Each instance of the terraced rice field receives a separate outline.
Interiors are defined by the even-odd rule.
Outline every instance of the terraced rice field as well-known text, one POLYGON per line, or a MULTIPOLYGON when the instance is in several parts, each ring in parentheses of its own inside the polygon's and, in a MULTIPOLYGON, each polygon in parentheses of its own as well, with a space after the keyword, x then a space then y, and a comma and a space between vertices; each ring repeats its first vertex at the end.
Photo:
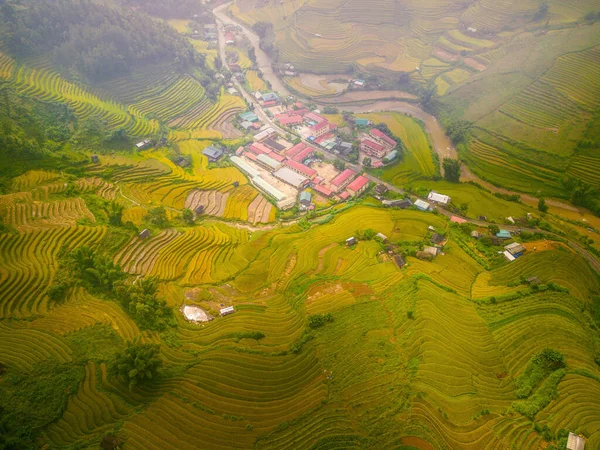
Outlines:
MULTIPOLYGON (((533 354, 548 345, 565 353, 569 373, 558 385, 558 397, 541 410, 535 420, 550 427, 578 428, 592 446, 600 443, 597 415, 588 408, 584 419, 576 421, 569 412, 583 411, 578 404, 566 400, 570 395, 593 402, 598 390, 595 380, 576 371, 599 372, 593 361, 594 331, 579 319, 582 306, 600 291, 598 279, 576 254, 559 250, 528 254, 489 273, 450 240, 445 253, 430 263, 407 257, 408 266, 401 270, 382 253, 383 245, 375 241, 361 241, 350 249, 344 239, 370 227, 386 235, 391 242, 426 240, 429 226, 448 231, 447 218, 429 213, 356 206, 337 215, 330 222, 306 230, 296 225, 252 229, 211 219, 216 215, 261 224, 275 209, 250 186, 246 184, 225 191, 185 187, 181 206, 205 205, 206 216, 194 226, 153 229, 149 238, 132 237, 109 254, 132 279, 153 275, 178 318, 168 340, 157 333, 142 332, 118 303, 96 297, 82 286, 72 288, 61 303, 50 302, 46 293, 56 273, 58 253, 63 246, 100 245, 110 231, 106 226, 84 226, 55 222, 0 235, 0 339, 11 344, 0 348, 0 360, 10 372, 26 373, 52 357, 64 365, 83 358, 76 336, 103 330, 122 343, 141 336, 146 342, 161 343, 161 356, 168 371, 155 383, 130 389, 107 370, 109 362, 100 356, 82 361, 82 379, 65 400, 64 409, 38 436, 39 445, 69 446, 81 441, 96 444, 116 426, 125 448, 156 449, 256 447, 263 448, 296 448, 304 445, 389 448, 400 445, 402 438, 421 439, 436 448, 521 448, 544 443, 527 418, 509 410, 516 398, 515 381, 533 354), (492 295, 501 296, 523 287, 508 287, 523 274, 570 288, 570 293, 543 292, 493 304, 480 301, 492 295), (181 305, 193 302, 218 317, 202 326, 190 324, 178 316, 181 305), (333 321, 316 330, 307 326, 308 315, 333 313, 333 321), (219 305, 234 305, 235 314, 218 318, 219 305), (257 331, 262 339, 246 337, 257 331)), ((162 180, 180 178, 184 185, 195 178, 154 153, 153 159, 116 170, 112 181, 129 195, 139 183, 154 204, 176 205, 178 195, 164 189, 162 180)), ((17 181, 28 195, 44 186, 44 175, 31 173, 17 181)), ((180 149, 198 155, 202 143, 187 140, 180 149)), ((88 175, 80 181, 98 194, 101 183, 88 175)), ((12 205, 19 191, 2 198, 2 205, 12 205)), ((410 123, 397 122, 405 128, 407 143, 412 144, 410 123)), ((210 172, 202 157, 194 171, 210 172)))

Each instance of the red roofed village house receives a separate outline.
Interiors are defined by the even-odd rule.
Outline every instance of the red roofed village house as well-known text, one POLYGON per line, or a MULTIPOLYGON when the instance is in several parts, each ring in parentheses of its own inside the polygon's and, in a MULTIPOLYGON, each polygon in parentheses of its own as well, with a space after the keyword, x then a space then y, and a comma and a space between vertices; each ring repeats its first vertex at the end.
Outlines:
POLYGON ((350 169, 345 169, 333 179, 330 183, 335 190, 339 192, 339 191, 344 189, 356 176, 356 172, 350 169))
POLYGON ((347 186, 347 190, 352 196, 357 196, 364 192, 368 188, 369 180, 365 177, 361 175, 357 178, 351 183, 347 186))

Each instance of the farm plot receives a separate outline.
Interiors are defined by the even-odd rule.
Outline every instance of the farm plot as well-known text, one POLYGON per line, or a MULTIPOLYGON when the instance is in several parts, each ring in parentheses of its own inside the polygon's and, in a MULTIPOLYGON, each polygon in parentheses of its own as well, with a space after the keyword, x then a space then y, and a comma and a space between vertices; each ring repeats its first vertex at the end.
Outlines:
POLYGON ((87 208, 84 200, 80 198, 76 198, 61 201, 42 203, 17 203, 9 206, 4 209, 4 216, 6 223, 14 227, 20 231, 28 231, 40 228, 45 228, 53 226, 61 226, 68 227, 76 225, 77 221, 86 218, 92 222, 96 221, 93 215, 87 208))

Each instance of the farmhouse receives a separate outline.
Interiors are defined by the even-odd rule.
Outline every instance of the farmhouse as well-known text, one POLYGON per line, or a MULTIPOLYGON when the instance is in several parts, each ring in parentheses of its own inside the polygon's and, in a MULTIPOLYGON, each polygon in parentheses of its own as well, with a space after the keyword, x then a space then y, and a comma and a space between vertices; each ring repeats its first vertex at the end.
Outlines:
POLYGON ((220 315, 223 316, 225 316, 234 313, 235 311, 233 306, 228 306, 230 307, 227 307, 220 309, 220 315))
POLYGON ((240 113, 239 116, 242 120, 251 122, 253 123, 258 121, 259 120, 257 115, 253 112, 249 111, 248 112, 240 113))
POLYGON ((210 162, 215 162, 219 160, 223 155, 223 150, 220 149, 212 146, 209 146, 202 151, 202 154, 206 156, 210 162))
POLYGON ((350 195, 357 196, 364 192, 368 188, 369 181, 366 177, 361 175, 357 178, 351 183, 347 186, 347 190, 350 195))
POLYGON ((400 270, 401 269, 406 265, 406 262, 403 256, 399 255, 395 255, 394 258, 395 262, 400 270))
POLYGON ((424 211, 428 211, 430 208, 430 204, 420 199, 417 199, 414 204, 418 209, 424 211))
POLYGON ((202 205, 200 205, 194 209, 194 212, 196 216, 197 217, 203 214, 204 210, 204 206, 202 205))
POLYGON ((586 442, 585 439, 571 432, 569 432, 566 449, 569 450, 585 450, 585 446, 586 442))
POLYGON ((334 178, 332 180, 330 183, 337 192, 345 188, 358 174, 350 169, 346 169, 343 171, 334 178))
POLYGON ((401 209, 404 209, 409 207, 413 205, 410 199, 406 198, 407 199, 386 200, 382 200, 382 204, 387 207, 397 207, 401 209))
POLYGON ((436 233, 432 235, 431 239, 430 239, 433 244, 437 246, 443 246, 446 242, 446 237, 438 233, 436 233))
POLYGON ((476 238, 474 239, 478 239, 480 238, 480 234, 477 230, 473 230, 471 233, 471 237, 476 238))
POLYGON ((292 186, 297 189, 304 187, 308 184, 308 179, 304 176, 295 172, 290 169, 286 167, 282 167, 271 174, 276 178, 292 186))
POLYGON ((511 238, 511 234, 510 231, 506 230, 498 230, 500 231, 496 233, 496 237, 500 238, 501 239, 509 239, 511 238))
POLYGON ((387 237, 383 234, 381 233, 377 233, 376 235, 384 244, 387 240, 387 237))
POLYGON ((355 245, 357 242, 355 237, 349 237, 351 238, 346 239, 346 245, 351 246, 355 245))
POLYGON ((233 33, 229 32, 228 32, 226 33, 225 34, 225 43, 228 45, 234 45, 236 41, 235 35, 233 33))
POLYGON ((99 162, 99 158, 98 155, 92 155, 91 158, 91 162, 93 163, 97 163, 99 162))
POLYGON ((300 193, 300 204, 305 207, 309 207, 312 201, 312 195, 309 191, 304 191, 300 193))
POLYGON ((514 258, 519 258, 517 257, 522 256, 526 249, 524 246, 519 243, 515 242, 505 246, 504 249, 511 254, 514 258))
POLYGON ((136 144, 136 146, 138 150, 142 150, 150 146, 151 145, 151 141, 148 139, 146 139, 136 144))
POLYGON ((428 195, 428 200, 438 204, 445 205, 447 205, 451 200, 450 196, 440 194, 435 192, 436 191, 431 191, 428 195))
POLYGON ((141 231, 138 236, 142 239, 146 239, 146 238, 150 237, 150 231, 147 229, 145 229, 141 231))
POLYGON ((503 254, 505 258, 506 259, 510 262, 514 261, 516 258, 511 254, 507 251, 504 251, 503 254))

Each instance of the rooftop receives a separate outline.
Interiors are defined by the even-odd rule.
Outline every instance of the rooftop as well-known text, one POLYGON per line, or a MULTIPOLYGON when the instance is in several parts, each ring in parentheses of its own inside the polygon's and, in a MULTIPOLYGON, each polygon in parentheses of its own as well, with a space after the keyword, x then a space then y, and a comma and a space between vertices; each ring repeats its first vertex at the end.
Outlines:
POLYGON ((254 184, 267 194, 274 198, 278 201, 280 201, 286 198, 286 195, 270 184, 259 176, 255 176, 252 180, 254 184))
POLYGON ((281 165, 281 163, 272 158, 265 154, 260 154, 257 156, 257 160, 275 170, 279 168, 281 165))
POLYGON ((350 169, 346 169, 343 171, 334 178, 331 180, 331 184, 334 186, 338 187, 350 178, 356 175, 356 174, 357 173, 350 169))
POLYGON ((347 189, 350 190, 355 191, 355 192, 361 189, 366 185, 368 184, 369 180, 365 177, 361 175, 361 176, 357 177, 354 181, 347 186, 347 189))
POLYGON ((233 164, 237 166, 238 168, 251 177, 257 177, 259 174, 259 172, 239 157, 237 156, 231 156, 230 160, 231 160, 233 164))
POLYGON ((375 137, 380 139, 388 144, 388 145, 395 146, 397 143, 382 131, 376 128, 375 128, 371 130, 370 134, 375 137))
POLYGON ((287 183, 296 188, 303 186, 306 182, 307 178, 290 169, 286 167, 282 167, 273 173, 273 176, 287 183))
POLYGON ((382 151, 384 150, 384 147, 370 139, 366 139, 366 138, 361 141, 362 144, 371 148, 375 150, 382 151))
POLYGON ((295 170, 299 171, 300 172, 308 177, 312 177, 316 175, 317 171, 298 162, 291 160, 287 160, 284 164, 295 170))
POLYGON ((428 200, 433 201, 437 203, 445 204, 449 203, 451 199, 450 197, 446 195, 440 194, 434 191, 431 191, 428 195, 428 200))
POLYGON ((213 146, 209 146, 202 151, 203 155, 213 159, 217 159, 221 157, 223 154, 223 150, 220 149, 213 146))

